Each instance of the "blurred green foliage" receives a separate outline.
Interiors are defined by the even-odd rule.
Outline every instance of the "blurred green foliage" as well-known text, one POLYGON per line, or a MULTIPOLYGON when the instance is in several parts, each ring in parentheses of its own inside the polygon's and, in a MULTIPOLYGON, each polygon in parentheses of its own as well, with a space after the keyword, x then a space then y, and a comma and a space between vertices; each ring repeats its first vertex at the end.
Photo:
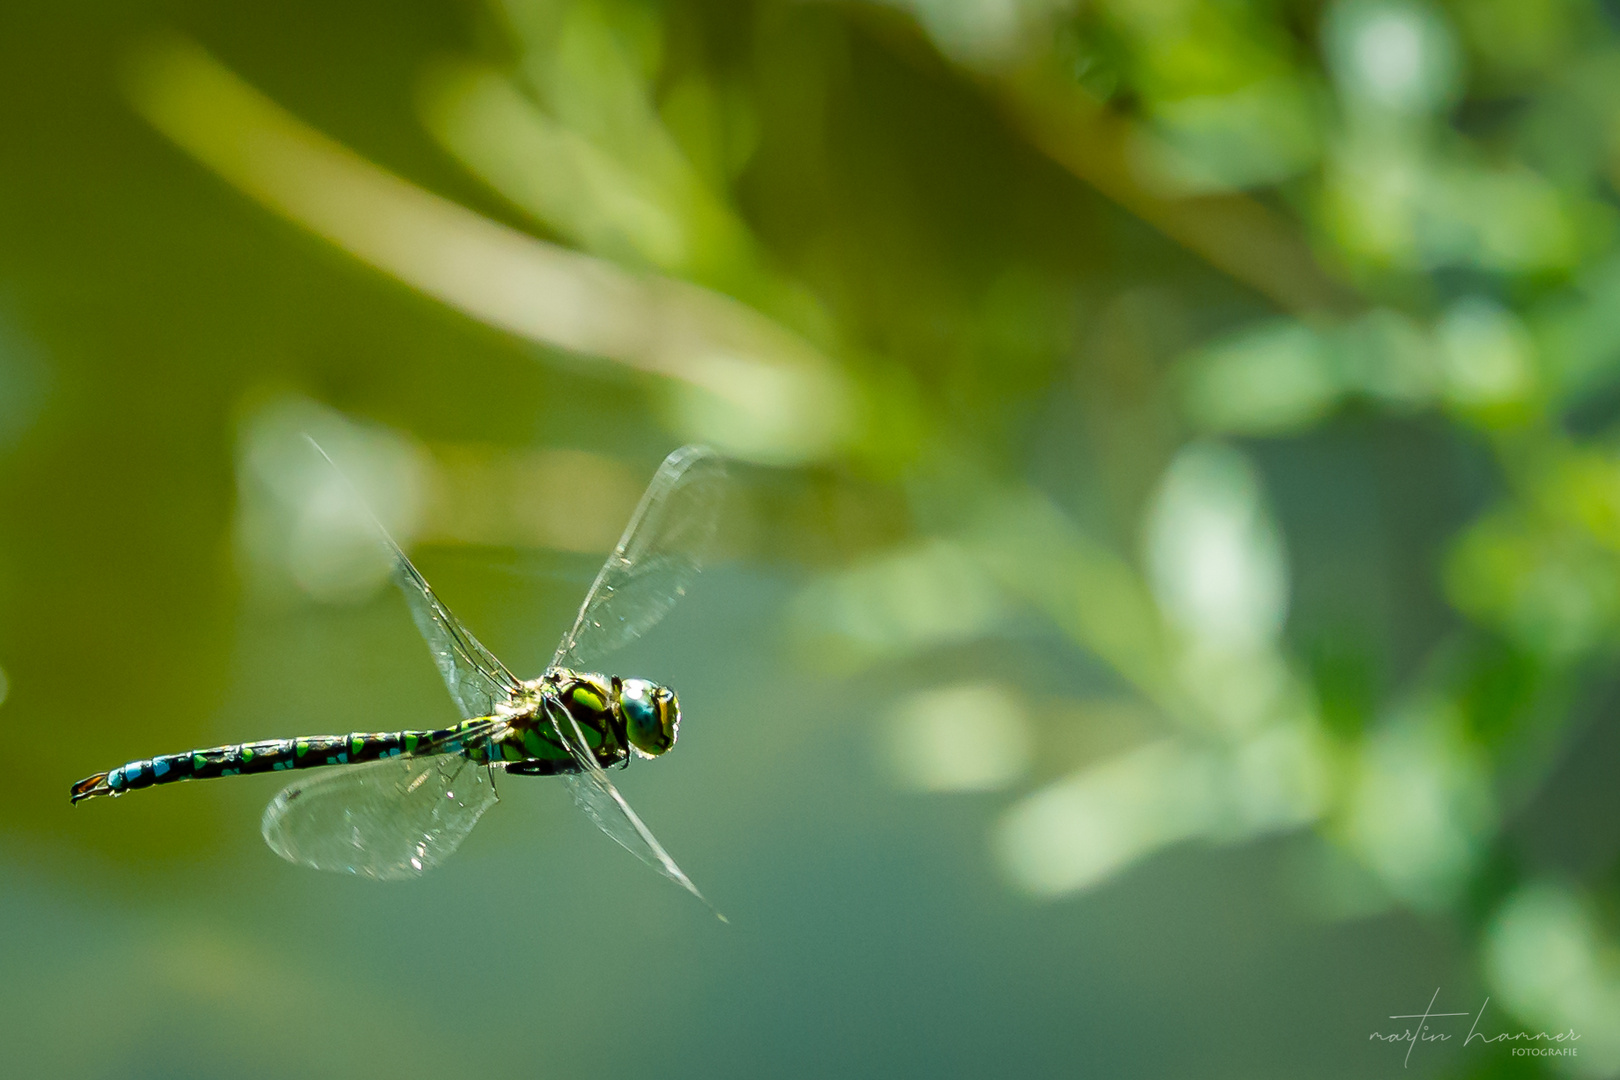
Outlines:
MULTIPOLYGON (((927 791, 927 815, 954 815, 965 791, 995 791, 947 858, 965 895, 978 873, 1044 900, 1125 888, 1193 843, 1276 851, 1286 883, 1268 891, 1293 920, 1326 940, 1340 924, 1374 935, 1417 922, 1452 953, 1398 970, 1345 974, 1358 1013, 1331 1029, 1358 1041, 1436 983, 1492 995, 1496 1029, 1576 1027, 1580 1076, 1620 1071, 1615 650, 1620 646, 1620 10, 1603 0, 492 0, 488 4, 10 4, 0 14, 0 667, 9 779, 0 792, 9 864, 92 895, 109 876, 140 901, 144 869, 215 884, 193 861, 252 846, 233 792, 133 799, 91 819, 66 814, 65 784, 137 755, 232 739, 384 725, 354 715, 439 716, 398 611, 311 587, 289 553, 298 539, 266 538, 275 487, 262 434, 288 424, 365 430, 395 451, 403 530, 499 651, 538 665, 639 478, 678 440, 704 439, 743 461, 729 548, 752 583, 711 616, 760 628, 747 642, 693 630, 689 659, 711 684, 795 686, 807 704, 799 723, 819 732, 747 727, 759 705, 719 693, 708 700, 738 771, 762 770, 841 851, 908 841, 902 830, 849 824, 866 795, 803 778, 827 770, 927 791), (469 567, 515 558, 524 572, 507 582, 469 567)), ((179 1003, 159 1021, 119 1014, 119 1039, 182 1019, 253 950, 187 937, 167 924, 110 934, 120 970, 167 970, 179 1003)), ((1391 1062, 1297 1044, 1265 1067, 1349 1075, 1391 1062)), ((739 879, 784 862, 771 842, 745 834, 706 840, 739 879)), ((246 994, 207 1015, 301 1023, 299 1003, 246 994)), ((1452 1047, 1421 1067, 1491 1076, 1520 1060, 1452 1047)), ((1161 1066, 1203 1060, 1192 1019, 1161 1066)), ((370 992, 324 989, 333 1012, 370 992)), ((895 917, 880 899, 851 918, 895 917)))

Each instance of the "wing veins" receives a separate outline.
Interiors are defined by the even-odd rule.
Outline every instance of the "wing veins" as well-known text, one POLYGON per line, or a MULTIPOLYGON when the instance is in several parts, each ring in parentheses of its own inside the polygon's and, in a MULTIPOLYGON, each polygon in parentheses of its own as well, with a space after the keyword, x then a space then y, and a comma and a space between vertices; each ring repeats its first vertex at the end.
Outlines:
POLYGON ((522 683, 503 663, 481 644, 440 599, 370 507, 368 503, 349 478, 317 441, 306 433, 304 437, 333 470, 363 512, 393 558, 396 576, 403 577, 402 586, 407 586, 426 602, 430 619, 443 633, 450 648, 463 664, 510 697, 523 693, 522 683))
POLYGON ((545 701, 547 718, 558 737, 582 769, 580 775, 565 777, 575 798, 603 831, 622 846, 684 888, 706 906, 723 922, 730 922, 701 892, 673 859, 616 788, 591 751, 577 720, 560 701, 548 695, 545 701), (609 800, 624 820, 629 823, 645 850, 639 850, 606 827, 581 789, 587 786, 609 800), (558 717, 564 717, 575 737, 570 739, 558 717))
MULTIPOLYGON (((608 643, 601 640, 608 631, 591 617, 600 608, 610 611, 614 595, 638 582, 638 575, 659 568, 658 557, 669 554, 652 548, 636 550, 660 539, 670 539, 662 530, 671 523, 666 517, 673 498, 687 488, 694 475, 701 484, 705 475, 693 471, 708 468, 716 471, 708 478, 715 483, 724 477, 723 459, 706 447, 688 444, 668 455, 639 501, 619 541, 599 571, 580 606, 575 621, 563 637, 552 660, 551 667, 565 666, 565 662, 581 652, 581 636, 594 627, 604 653, 638 637, 667 614, 668 605, 652 614, 645 624, 621 630, 621 638, 608 643)), ((698 507, 696 516, 683 521, 677 517, 674 523, 684 525, 698 524, 698 550, 686 551, 688 576, 700 571, 703 551, 714 531, 718 510, 718 500, 698 507)), ((674 595, 680 595, 686 585, 677 578, 674 595)))

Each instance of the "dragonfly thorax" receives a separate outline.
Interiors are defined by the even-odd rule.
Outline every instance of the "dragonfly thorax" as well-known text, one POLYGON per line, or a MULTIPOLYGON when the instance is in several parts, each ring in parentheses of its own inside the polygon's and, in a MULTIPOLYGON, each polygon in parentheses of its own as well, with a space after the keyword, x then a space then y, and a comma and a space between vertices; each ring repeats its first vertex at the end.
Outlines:
MULTIPOLYGON (((677 740, 680 715, 677 696, 671 689, 643 679, 577 672, 562 668, 553 668, 542 678, 525 685, 534 691, 533 709, 538 718, 544 718, 547 700, 580 723, 583 729, 602 734, 604 744, 616 744, 644 757, 656 757, 668 751, 677 740)), ((617 754, 622 757, 626 750, 620 749, 617 754)))

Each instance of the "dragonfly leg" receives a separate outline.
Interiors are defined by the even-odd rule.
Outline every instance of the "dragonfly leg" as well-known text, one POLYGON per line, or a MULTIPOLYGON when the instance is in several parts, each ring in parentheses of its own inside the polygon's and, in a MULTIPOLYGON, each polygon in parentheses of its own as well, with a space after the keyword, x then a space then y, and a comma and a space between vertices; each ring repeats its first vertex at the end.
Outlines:
POLYGON ((504 770, 511 775, 538 776, 550 776, 570 774, 577 774, 581 769, 573 759, 556 759, 544 758, 505 763, 504 770))

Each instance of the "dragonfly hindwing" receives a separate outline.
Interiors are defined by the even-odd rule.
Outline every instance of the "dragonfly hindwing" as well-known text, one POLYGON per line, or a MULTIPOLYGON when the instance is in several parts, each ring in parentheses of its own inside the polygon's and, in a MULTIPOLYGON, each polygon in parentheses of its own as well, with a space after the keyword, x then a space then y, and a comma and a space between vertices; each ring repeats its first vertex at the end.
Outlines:
POLYGON ((315 775, 283 789, 266 808, 262 822, 263 838, 276 853, 292 863, 385 880, 413 878, 434 867, 454 852, 497 797, 486 769, 458 753, 422 757, 403 756, 315 775))

